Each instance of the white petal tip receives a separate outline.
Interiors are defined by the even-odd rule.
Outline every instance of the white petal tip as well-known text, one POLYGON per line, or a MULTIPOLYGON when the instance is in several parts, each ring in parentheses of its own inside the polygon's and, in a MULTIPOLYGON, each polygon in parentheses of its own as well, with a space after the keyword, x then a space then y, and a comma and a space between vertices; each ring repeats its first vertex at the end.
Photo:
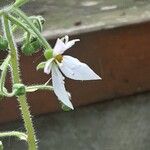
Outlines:
POLYGON ((102 80, 102 78, 98 76, 97 80, 102 80))
POLYGON ((74 110, 74 107, 71 107, 72 110, 74 110))
POLYGON ((101 80, 103 79, 99 76, 97 75, 92 78, 89 80, 101 80))
POLYGON ((80 41, 80 39, 75 39, 76 42, 80 41))
POLYGON ((50 72, 48 70, 44 69, 44 73, 49 74, 50 72))
POLYGON ((71 109, 74 110, 74 108, 72 104, 68 104, 70 105, 66 105, 71 109))

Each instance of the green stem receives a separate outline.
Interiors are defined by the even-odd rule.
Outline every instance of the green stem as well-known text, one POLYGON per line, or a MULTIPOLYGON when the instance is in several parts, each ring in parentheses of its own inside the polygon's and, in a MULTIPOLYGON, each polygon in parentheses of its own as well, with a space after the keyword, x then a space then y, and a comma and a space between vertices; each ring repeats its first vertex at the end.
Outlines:
POLYGON ((32 85, 34 86, 30 86, 26 87, 26 92, 33 92, 39 90, 48 90, 52 91, 53 89, 53 87, 52 86, 44 85, 32 85))
POLYGON ((10 136, 8 137, 13 136, 17 137, 21 140, 27 140, 27 135, 25 133, 16 131, 12 131, 10 132, 6 132, 0 133, 0 138, 1 138, 5 137, 10 136))
POLYGON ((11 22, 25 30, 26 32, 30 33, 31 32, 28 27, 25 26, 22 22, 11 15, 10 15, 6 13, 6 16, 11 22))
POLYGON ((0 67, 1 72, 0 81, 0 90, 3 94, 4 93, 3 89, 4 89, 5 82, 7 70, 11 57, 9 54, 6 59, 4 61, 0 67))
POLYGON ((15 90, 10 93, 8 93, 7 89, 5 87, 5 83, 6 77, 8 66, 10 62, 11 57, 9 54, 6 59, 4 61, 0 67, 1 72, 0 81, 0 92, 3 96, 10 97, 14 96, 15 94, 15 90))
POLYGON ((29 1, 30 0, 18 0, 12 5, 15 7, 20 7, 29 1))
POLYGON ((0 10, 0 16, 2 16, 4 12, 3 10, 0 10))
POLYGON ((33 24, 28 17, 29 16, 25 16, 27 15, 19 9, 18 9, 14 7, 12 8, 12 12, 16 14, 18 16, 23 20, 24 20, 27 25, 32 29, 40 40, 44 45, 46 49, 48 49, 52 50, 51 46, 49 44, 41 34, 39 31, 33 24))
MULTIPOLYGON (((10 52, 11 58, 12 76, 13 84, 17 83, 21 83, 20 74, 19 66, 18 61, 18 57, 17 50, 15 44, 13 40, 13 36, 11 31, 10 24, 9 20, 4 16, 3 17, 4 29, 5 35, 9 43, 10 52)), ((26 99, 26 95, 23 95, 18 97, 18 102, 20 106, 20 108, 24 122, 26 130, 27 130, 28 142, 29 150, 37 150, 36 138, 35 136, 34 129, 30 113, 29 108, 29 106, 26 99)))

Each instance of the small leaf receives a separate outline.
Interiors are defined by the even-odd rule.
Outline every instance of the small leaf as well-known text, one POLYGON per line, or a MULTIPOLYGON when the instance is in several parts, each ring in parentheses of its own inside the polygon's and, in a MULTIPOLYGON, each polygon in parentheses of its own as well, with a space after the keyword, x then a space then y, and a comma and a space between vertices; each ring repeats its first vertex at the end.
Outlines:
POLYGON ((42 62, 39 64, 38 65, 36 68, 36 70, 43 69, 44 69, 46 62, 42 62))

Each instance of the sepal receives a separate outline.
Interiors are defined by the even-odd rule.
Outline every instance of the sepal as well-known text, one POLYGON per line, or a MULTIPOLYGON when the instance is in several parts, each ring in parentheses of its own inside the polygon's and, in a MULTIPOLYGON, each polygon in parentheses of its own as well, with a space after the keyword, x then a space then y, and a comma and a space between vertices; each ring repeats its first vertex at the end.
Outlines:
POLYGON ((13 89, 15 92, 15 96, 20 96, 25 94, 26 93, 26 89, 24 84, 23 84, 17 83, 19 84, 15 84, 13 85, 13 89))
POLYGON ((66 112, 73 110, 67 106, 61 102, 60 101, 61 109, 66 112))
POLYGON ((37 65, 36 70, 44 69, 46 62, 41 62, 41 63, 37 65))
POLYGON ((46 59, 47 60, 51 59, 53 57, 53 53, 52 49, 47 49, 46 51, 45 49, 44 55, 46 59))

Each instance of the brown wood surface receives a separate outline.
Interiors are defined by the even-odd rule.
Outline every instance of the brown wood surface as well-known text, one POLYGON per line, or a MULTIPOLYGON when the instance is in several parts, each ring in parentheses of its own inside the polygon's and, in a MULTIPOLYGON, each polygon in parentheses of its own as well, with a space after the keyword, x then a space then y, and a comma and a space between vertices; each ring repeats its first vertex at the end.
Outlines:
MULTIPOLYGON (((140 24, 117 28, 116 29, 104 30, 93 32, 81 34, 76 36, 72 36, 71 38, 79 38, 82 40, 71 49, 66 53, 78 58, 82 61, 88 64, 104 79, 101 81, 88 81, 82 82, 80 81, 66 80, 66 86, 68 90, 72 93, 72 102, 74 106, 78 106, 85 105, 118 97, 123 96, 130 95, 136 93, 150 90, 150 23, 144 23, 140 24)), ((34 115, 42 114, 59 110, 59 104, 57 99, 55 95, 47 91, 41 91, 28 95, 29 102, 31 105, 31 110, 34 115)), ((42 53, 40 52, 32 57, 26 57, 24 56, 20 58, 21 62, 21 69, 23 76, 23 82, 26 84, 33 84, 38 82, 41 83, 46 82, 49 78, 49 76, 45 75, 42 71, 36 72, 35 68, 38 63, 42 60, 42 53)), ((16 105, 16 101, 8 99, 1 101, 0 106, 0 122, 4 122, 17 119, 20 114, 18 106, 16 105)), ((7 85, 10 86, 10 83, 9 79, 7 85)), ((50 42, 54 43, 55 39, 50 42)))

